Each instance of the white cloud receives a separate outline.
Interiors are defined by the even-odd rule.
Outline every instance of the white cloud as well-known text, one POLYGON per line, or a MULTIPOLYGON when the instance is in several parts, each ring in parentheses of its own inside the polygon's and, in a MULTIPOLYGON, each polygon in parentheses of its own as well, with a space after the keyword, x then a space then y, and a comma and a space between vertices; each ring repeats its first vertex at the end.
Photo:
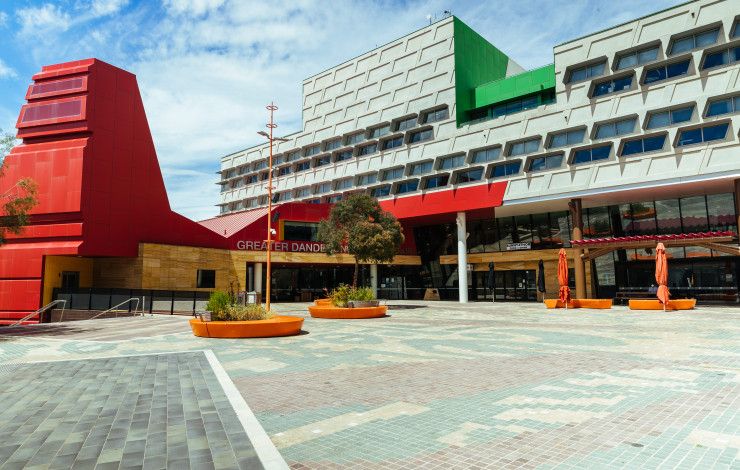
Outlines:
POLYGON ((25 36, 40 36, 54 32, 65 31, 70 27, 70 15, 66 12, 62 11, 58 6, 47 3, 39 7, 32 7, 19 9, 16 13, 21 26, 20 35, 25 36))
POLYGON ((93 0, 91 5, 92 11, 96 16, 104 16, 113 14, 118 12, 128 4, 128 0, 93 0))
POLYGON ((17 77, 17 74, 14 69, 13 69, 6 64, 4 63, 2 59, 0 59, 0 79, 9 78, 13 78, 17 77))
POLYGON ((7 25, 8 18, 8 14, 2 11, 0 11, 0 27, 3 27, 7 25))
POLYGON ((172 12, 178 14, 185 14, 195 16, 200 16, 206 13, 217 9, 225 3, 225 0, 164 0, 164 5, 172 12))

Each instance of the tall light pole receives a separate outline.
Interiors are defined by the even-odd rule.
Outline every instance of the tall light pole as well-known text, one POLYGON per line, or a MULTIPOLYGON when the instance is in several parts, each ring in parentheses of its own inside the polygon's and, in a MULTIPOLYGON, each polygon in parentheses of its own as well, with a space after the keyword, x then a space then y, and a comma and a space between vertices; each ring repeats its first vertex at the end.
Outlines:
POLYGON ((273 141, 287 141, 288 139, 276 137, 273 136, 273 129, 279 126, 274 123, 273 116, 278 107, 272 103, 265 108, 270 111, 270 122, 265 126, 269 129, 269 133, 264 131, 258 131, 258 134, 267 138, 269 142, 268 179, 268 199, 267 230, 267 257, 266 262, 267 266, 266 275, 266 311, 270 312, 271 282, 271 262, 272 240, 273 231, 272 226, 272 192, 273 188, 272 183, 273 141))

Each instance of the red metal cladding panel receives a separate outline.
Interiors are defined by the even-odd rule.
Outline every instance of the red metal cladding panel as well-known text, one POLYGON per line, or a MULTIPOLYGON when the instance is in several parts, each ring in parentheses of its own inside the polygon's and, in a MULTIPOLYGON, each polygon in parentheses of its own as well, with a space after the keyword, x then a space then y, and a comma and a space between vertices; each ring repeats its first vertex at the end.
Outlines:
POLYGON ((87 90, 87 76, 76 76, 68 78, 43 81, 29 86, 28 90, 25 96, 26 100, 32 100, 46 98, 53 96, 59 96, 80 93, 87 90))
MULTIPOLYGON (((41 279, 26 279, 16 280, 0 279, 0 311, 32 311, 38 309, 41 296, 41 279)), ((20 318, 19 315, 14 318, 20 318)))
POLYGON ((381 206, 386 210, 392 213, 400 220, 439 215, 444 214, 453 214, 457 212, 467 212, 501 206, 507 183, 505 181, 441 191, 437 191, 424 194, 397 198, 380 202, 381 206))

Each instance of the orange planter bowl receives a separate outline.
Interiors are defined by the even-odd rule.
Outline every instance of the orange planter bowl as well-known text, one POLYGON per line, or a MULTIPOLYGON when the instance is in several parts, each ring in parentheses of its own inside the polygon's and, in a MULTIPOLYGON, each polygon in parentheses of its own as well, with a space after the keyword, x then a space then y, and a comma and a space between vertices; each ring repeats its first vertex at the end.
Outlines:
MULTIPOLYGON (((612 299, 572 299, 568 304, 568 308, 608 309, 612 308, 612 299)), ((544 302, 548 309, 560 308, 564 308, 564 303, 558 299, 545 299, 544 302)))
MULTIPOLYGON (((657 299, 632 299, 628 301, 630 310, 658 310, 663 311, 665 306, 657 299)), ((694 308, 696 304, 696 299, 677 299, 675 300, 669 300, 665 307, 666 311, 686 310, 690 310, 694 308)))
POLYGON ((331 299, 318 299, 316 300, 315 301, 315 305, 322 306, 332 306, 332 302, 331 299))
POLYGON ((385 316, 387 311, 387 306, 368 307, 348 308, 342 308, 331 305, 316 304, 318 305, 309 306, 308 309, 312 317, 316 318, 337 319, 355 319, 376 318, 385 316))
POLYGON ((189 322, 194 335, 199 337, 220 338, 250 338, 271 337, 290 336, 299 334, 304 320, 302 317, 287 316, 277 316, 264 320, 242 321, 209 321, 205 322, 198 318, 189 320, 189 322))

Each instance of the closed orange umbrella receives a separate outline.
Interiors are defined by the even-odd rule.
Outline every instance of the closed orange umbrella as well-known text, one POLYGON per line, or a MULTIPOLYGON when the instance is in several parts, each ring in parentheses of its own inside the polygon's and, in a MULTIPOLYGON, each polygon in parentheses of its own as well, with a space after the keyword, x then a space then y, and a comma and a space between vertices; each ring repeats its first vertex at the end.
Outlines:
POLYGON ((562 247, 559 252, 558 269, 558 281, 560 286, 559 291, 559 300, 565 304, 565 308, 567 308, 567 304, 571 299, 570 289, 568 285, 568 276, 567 253, 562 247))
POLYGON ((669 299, 670 293, 667 287, 668 274, 667 265, 667 259, 664 244, 659 242, 656 248, 656 255, 655 278, 658 285, 657 296, 660 302, 663 303, 664 309, 669 299))

